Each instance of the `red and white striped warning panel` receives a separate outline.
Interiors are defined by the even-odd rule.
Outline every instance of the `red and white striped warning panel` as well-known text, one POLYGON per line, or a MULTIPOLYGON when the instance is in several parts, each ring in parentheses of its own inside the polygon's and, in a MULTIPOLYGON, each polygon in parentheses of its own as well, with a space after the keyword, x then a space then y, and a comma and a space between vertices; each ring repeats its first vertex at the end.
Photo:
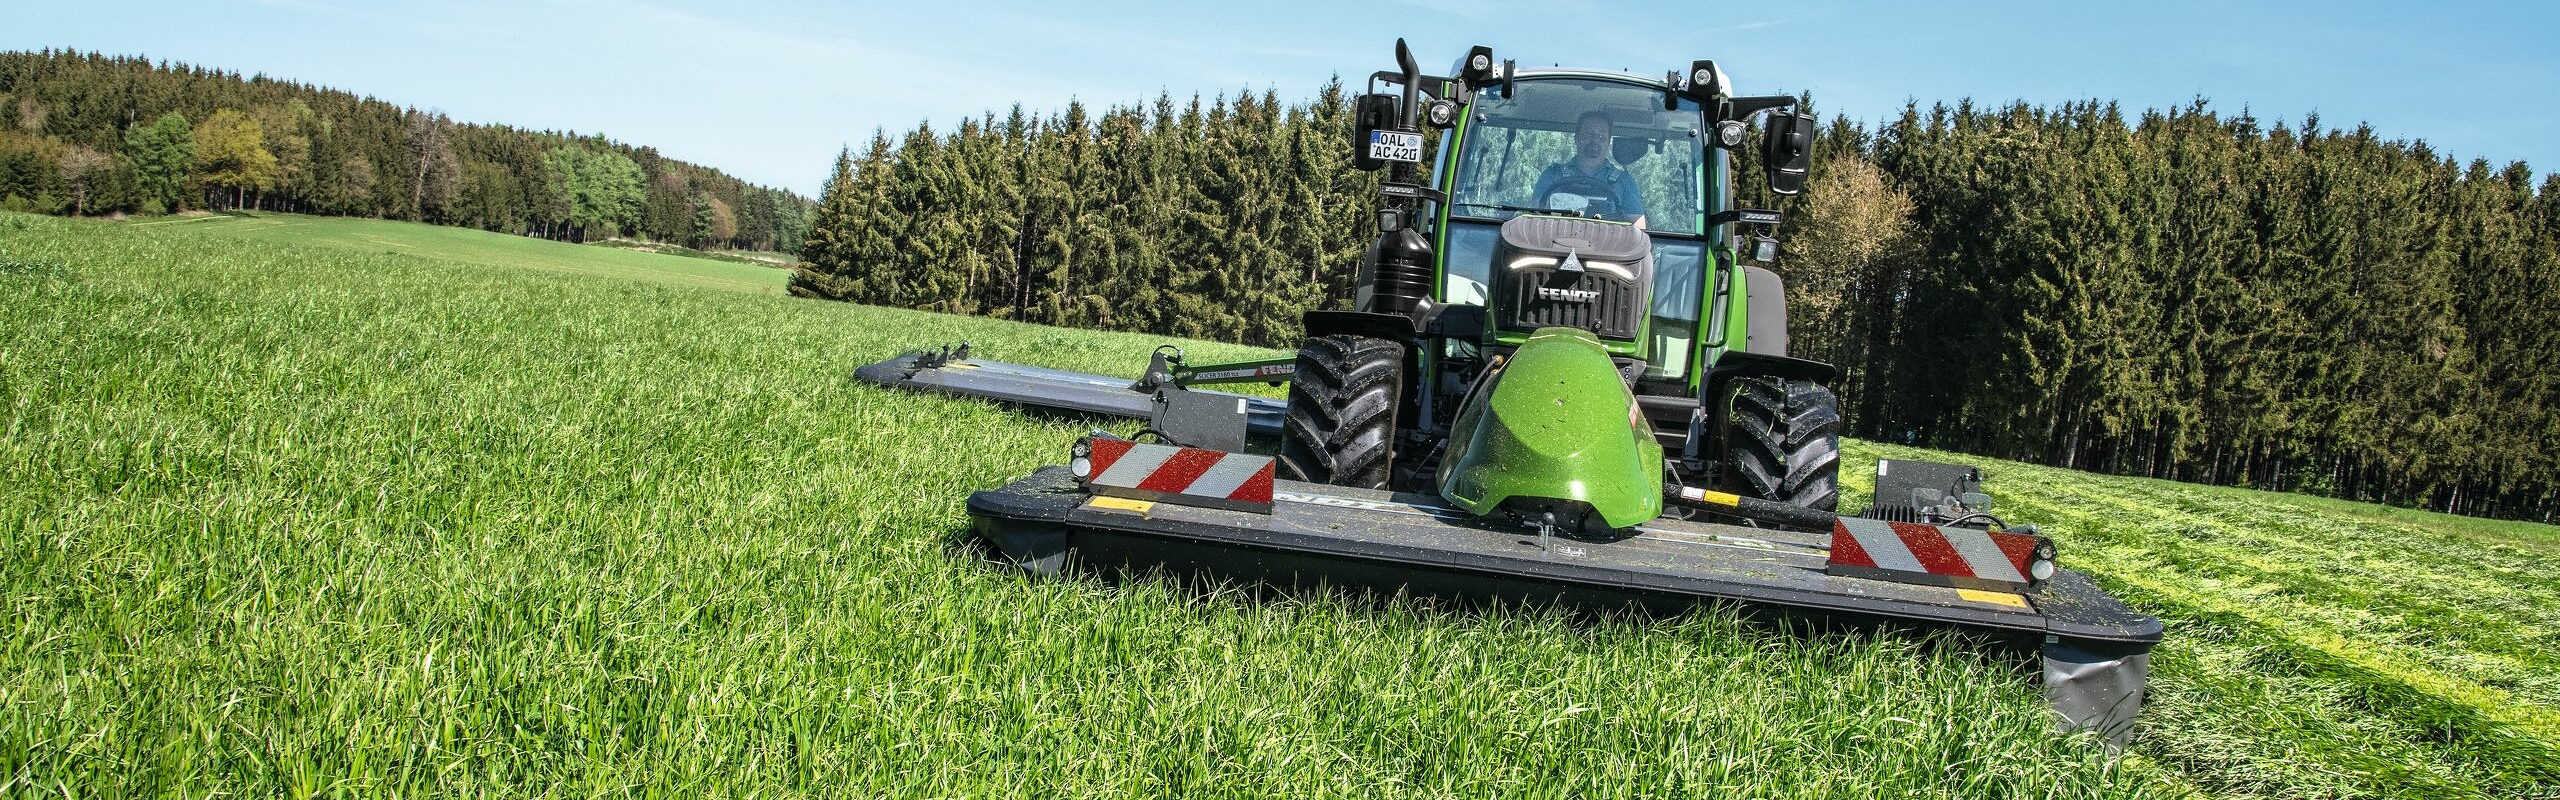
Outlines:
POLYGON ((1102 496, 1269 513, 1273 505, 1274 459, 1270 457, 1096 437, 1082 441, 1069 468, 1089 493, 1102 496))
POLYGON ((1833 574, 1980 589, 2020 592, 2031 591, 2054 573, 2053 548, 2049 540, 2041 536, 1840 516, 1835 526, 1827 570, 1833 574))

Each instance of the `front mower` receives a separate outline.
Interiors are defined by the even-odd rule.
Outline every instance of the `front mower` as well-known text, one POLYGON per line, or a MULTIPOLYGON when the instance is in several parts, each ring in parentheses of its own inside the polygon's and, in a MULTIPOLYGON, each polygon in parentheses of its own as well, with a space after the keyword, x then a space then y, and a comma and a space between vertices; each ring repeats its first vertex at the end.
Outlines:
POLYGON ((1574 69, 1522 70, 1475 47, 1448 77, 1423 76, 1400 40, 1397 71, 1377 73, 1355 105, 1354 165, 1382 170, 1379 238, 1362 259, 1351 309, 1308 312, 1304 343, 1292 359, 1198 366, 1161 347, 1137 382, 977 359, 965 347, 907 354, 857 371, 865 381, 1150 420, 1143 442, 1096 434, 1074 442, 1067 463, 969 498, 977 530, 1023 568, 1164 567, 1284 585, 1364 585, 1392 591, 1674 611, 1701 603, 1734 603, 1790 614, 1959 626, 2041 648, 2049 697, 2066 727, 2123 741, 2140 706, 2149 652, 2162 628, 2056 561, 2053 540, 1993 517, 1970 467, 1882 461, 1874 505, 1857 516, 1838 516, 1839 420, 1830 366, 1788 356, 1783 282, 1772 269, 1781 214, 1733 204, 1732 164, 1756 118, 1770 191, 1792 196, 1804 182, 1813 122, 1788 95, 1735 96, 1722 69, 1703 59, 1659 79, 1574 69), (1195 388, 1239 381, 1291 382, 1286 403, 1195 388), (1430 132, 1440 136, 1428 184, 1418 167, 1430 132))

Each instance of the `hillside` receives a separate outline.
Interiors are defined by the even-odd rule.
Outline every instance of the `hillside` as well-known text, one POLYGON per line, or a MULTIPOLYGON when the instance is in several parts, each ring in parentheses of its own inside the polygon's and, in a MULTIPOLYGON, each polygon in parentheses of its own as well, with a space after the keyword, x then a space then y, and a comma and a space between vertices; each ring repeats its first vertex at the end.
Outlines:
MULTIPOLYGON (((1133 372, 1156 338, 779 297, 779 270, 407 224, 260 215, 123 223, 0 214, 0 547, 0 794, 501 795, 1312 796, 2541 797, 2560 792, 2560 530, 2304 497, 1983 462, 2006 515, 2044 522, 2071 563, 2170 624, 2153 670, 2153 700, 2127 758, 2050 734, 2032 668, 1944 633, 1791 633, 1708 612, 1668 621, 1586 620, 1542 611, 1442 609, 1419 600, 1197 592, 1159 581, 1032 580, 967 556, 964 495, 1056 459, 1089 421, 1031 417, 972 400, 896 393, 848 380, 849 369, 917 344, 972 340, 983 354, 1053 366, 1133 372)), ((1863 476, 1877 457, 1965 458, 1851 441, 1847 475, 1863 476)), ((1209 359, 1261 351, 1186 342, 1209 359)))
POLYGON ((239 208, 409 220, 576 241, 630 234, 691 247, 797 251, 803 237, 808 200, 786 190, 749 184, 720 170, 666 156, 653 147, 574 132, 538 131, 451 119, 433 109, 434 98, 403 98, 410 106, 285 78, 125 56, 46 50, 0 53, 0 210, 82 215, 239 208))

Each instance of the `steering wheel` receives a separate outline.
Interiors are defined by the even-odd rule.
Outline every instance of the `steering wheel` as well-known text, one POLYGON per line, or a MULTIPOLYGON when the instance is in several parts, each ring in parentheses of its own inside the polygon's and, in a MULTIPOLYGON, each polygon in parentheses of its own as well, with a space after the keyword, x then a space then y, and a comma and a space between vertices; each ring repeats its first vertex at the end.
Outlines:
POLYGON ((1610 183, 1594 176, 1572 173, 1556 181, 1548 190, 1545 196, 1533 198, 1533 205, 1554 208, 1548 199, 1558 194, 1570 194, 1590 198, 1593 202, 1583 208, 1559 209, 1577 211, 1593 216, 1603 216, 1616 213, 1615 202, 1615 192, 1610 183))

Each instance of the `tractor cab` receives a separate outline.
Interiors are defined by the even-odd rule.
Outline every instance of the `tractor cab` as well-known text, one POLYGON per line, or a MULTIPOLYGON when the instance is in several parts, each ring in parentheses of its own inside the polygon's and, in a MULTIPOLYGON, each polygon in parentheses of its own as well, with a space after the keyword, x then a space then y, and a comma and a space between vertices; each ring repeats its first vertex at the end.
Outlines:
POLYGON ((1437 302, 1446 305, 1501 305, 1495 312, 1498 344, 1514 344, 1536 326, 1564 322, 1595 330, 1613 354, 1643 360, 1642 376, 1655 382, 1685 377, 1712 239, 1704 215, 1720 208, 1722 172, 1709 164, 1701 106, 1687 97, 1666 103, 1661 84, 1619 75, 1570 72, 1522 76, 1508 85, 1474 88, 1468 114, 1446 135, 1435 174, 1445 177, 1447 203, 1424 216, 1435 224, 1445 268, 1437 302))

